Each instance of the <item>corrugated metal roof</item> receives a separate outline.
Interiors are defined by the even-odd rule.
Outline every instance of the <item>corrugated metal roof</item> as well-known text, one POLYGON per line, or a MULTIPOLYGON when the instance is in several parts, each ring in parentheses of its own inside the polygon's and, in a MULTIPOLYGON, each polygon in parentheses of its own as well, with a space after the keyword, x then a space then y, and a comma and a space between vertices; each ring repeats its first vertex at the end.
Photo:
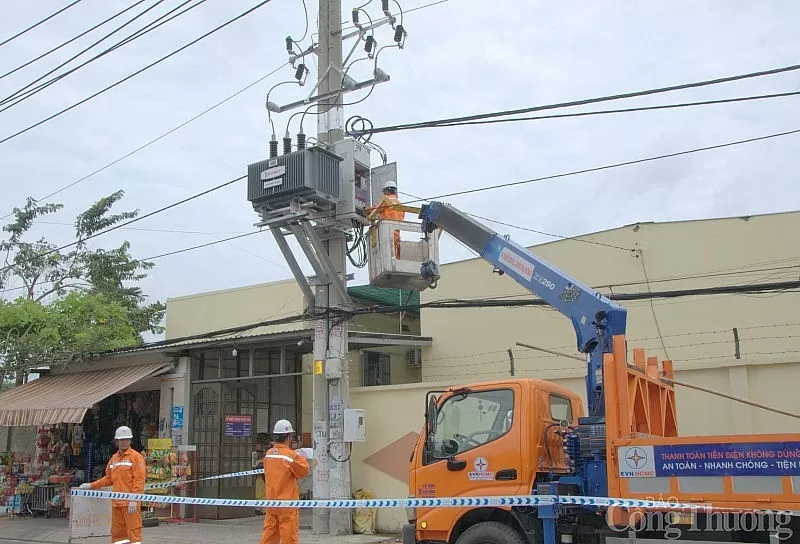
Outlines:
POLYGON ((419 305, 420 301, 420 295, 418 291, 403 289, 377 287, 369 285, 356 286, 348 287, 348 293, 353 297, 383 305, 396 306, 419 305))
POLYGON ((154 363, 101 370, 45 376, 0 394, 0 426, 31 426, 64 423, 81 423, 87 410, 109 396, 149 376, 171 367, 172 363, 154 363))
POLYGON ((121 350, 114 352, 116 355, 153 351, 161 352, 179 348, 195 348, 205 346, 212 346, 218 343, 229 343, 236 340, 251 341, 255 339, 266 339, 302 336, 304 333, 313 335, 313 329, 301 327, 289 330, 283 330, 275 332, 272 328, 268 327, 259 327, 248 331, 217 335, 211 335, 205 336, 201 333, 189 339, 172 341, 168 339, 144 346, 121 350))

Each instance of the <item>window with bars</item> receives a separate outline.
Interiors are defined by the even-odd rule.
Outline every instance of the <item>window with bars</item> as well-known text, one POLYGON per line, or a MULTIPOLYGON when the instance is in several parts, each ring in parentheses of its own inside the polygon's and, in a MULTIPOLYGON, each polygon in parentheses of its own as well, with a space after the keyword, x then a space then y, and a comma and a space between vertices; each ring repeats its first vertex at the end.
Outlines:
POLYGON ((362 352, 362 386, 391 385, 390 354, 368 351, 362 352))

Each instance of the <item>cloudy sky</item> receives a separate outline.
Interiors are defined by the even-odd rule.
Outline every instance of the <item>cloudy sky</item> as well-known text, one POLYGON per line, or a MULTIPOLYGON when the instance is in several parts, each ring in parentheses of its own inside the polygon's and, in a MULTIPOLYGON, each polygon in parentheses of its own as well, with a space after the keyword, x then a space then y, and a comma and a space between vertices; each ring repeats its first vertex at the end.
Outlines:
MULTIPOLYGON (((391 76, 391 82, 379 85, 365 102, 345 109, 345 118, 358 113, 380 126, 531 106, 684 83, 796 64, 800 55, 796 26, 800 4, 790 1, 566 2, 449 0, 405 14, 407 48, 382 51, 377 65, 391 76)), ((113 162, 263 77, 286 61, 285 35, 300 40, 309 22, 304 47, 315 38, 317 4, 309 0, 307 21, 301 0, 273 0, 251 14, 97 98, 0 145, 1 217, 30 196, 41 198, 113 162)), ((398 163, 400 190, 423 197, 516 181, 797 129, 800 98, 791 97, 735 104, 507 124, 430 129, 377 135, 374 139, 398 163)), ((800 134, 719 150, 446 199, 463 210, 523 227, 569 236, 644 221, 665 221, 788 211, 800 207, 794 160, 800 134)), ((47 200, 66 206, 35 231, 62 245, 71 242, 74 217, 94 200, 120 189, 126 192, 120 209, 138 209, 142 214, 244 174, 248 164, 266 157, 270 132, 264 104, 268 89, 293 77, 294 69, 287 67, 152 145, 47 200)), ((132 73, 259 3, 255 0, 211 1, 81 69, 0 114, 0 139, 16 133, 132 73)), ((268 232, 251 237, 160 259, 143 287, 159 299, 292 277, 268 232)), ((257 218, 247 200, 244 181, 95 240, 95 246, 113 247, 128 239, 136 256, 144 258, 250 231, 257 218)), ((130 5, 134 0, 86 0, 0 48, 0 75, 9 71, 130 5)), ((70 69, 181 2, 146 0, 133 10, 55 53, 0 80, 0 96, 6 97, 59 65, 146 7, 159 4, 137 21, 68 65, 70 69)), ((800 73, 792 73, 569 110, 573 111, 661 104, 800 90, 800 73)), ((69 0, 6 3, 0 23, 0 41, 68 4, 69 0)), ((270 100, 282 105, 310 94, 311 86, 280 85, 270 100)), ((467 250, 449 239, 442 243, 443 262, 471 257, 467 250)), ((553 239, 500 225, 499 229, 526 245, 553 239)), ((349 73, 359 82, 372 76, 370 62, 358 62, 349 73)), ((390 42, 393 31, 386 25, 374 34, 380 46, 390 42)), ((292 112, 273 117, 280 139, 292 112)), ((428 4, 432 0, 399 0, 404 11, 428 4)), ((381 16, 379 0, 374 0, 365 8, 374 20, 381 16)), ((351 8, 366 2, 343 1, 344 20, 348 24, 351 8)), ((316 62, 310 61, 309 82, 317 78, 316 62)), ((350 103, 365 95, 366 90, 346 95, 350 103)), ((296 116, 288 130, 294 137, 299 124, 296 116)), ((313 118, 304 125, 306 134, 315 130, 313 118)), ((358 282, 366 281, 364 270, 357 270, 358 282)))

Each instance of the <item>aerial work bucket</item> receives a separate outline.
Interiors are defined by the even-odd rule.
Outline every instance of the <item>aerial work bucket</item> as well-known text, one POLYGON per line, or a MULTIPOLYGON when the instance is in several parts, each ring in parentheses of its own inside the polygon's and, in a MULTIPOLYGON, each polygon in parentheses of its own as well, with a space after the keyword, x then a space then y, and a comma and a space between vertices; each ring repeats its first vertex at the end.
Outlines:
POLYGON ((435 288, 438 277, 438 267, 439 261, 438 246, 439 232, 430 233, 425 237, 420 228, 420 223, 386 220, 378 220, 369 228, 368 235, 369 255, 368 261, 370 284, 374 286, 422 291, 428 288, 435 288), (399 256, 395 243, 395 231, 416 233, 419 237, 419 241, 399 240, 399 256))

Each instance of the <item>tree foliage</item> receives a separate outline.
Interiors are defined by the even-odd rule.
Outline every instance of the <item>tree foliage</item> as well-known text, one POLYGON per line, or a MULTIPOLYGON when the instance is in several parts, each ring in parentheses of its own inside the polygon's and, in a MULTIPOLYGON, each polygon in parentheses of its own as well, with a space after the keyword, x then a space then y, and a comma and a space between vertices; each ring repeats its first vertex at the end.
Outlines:
POLYGON ((89 241, 103 231, 137 216, 139 211, 112 213, 112 208, 124 195, 120 190, 97 201, 75 219, 75 243, 63 249, 44 238, 27 241, 38 219, 63 209, 61 204, 41 204, 29 197, 24 207, 14 209, 12 221, 3 227, 6 238, 0 241, 0 255, 5 258, 0 273, 0 356, 3 374, 17 373, 41 365, 66 364, 101 352, 142 343, 141 334, 147 331, 157 334, 164 331, 160 324, 166 310, 161 302, 147 303, 147 297, 136 283, 147 277, 146 271, 153 267, 153 263, 133 259, 128 241, 113 249, 91 249, 89 241))

